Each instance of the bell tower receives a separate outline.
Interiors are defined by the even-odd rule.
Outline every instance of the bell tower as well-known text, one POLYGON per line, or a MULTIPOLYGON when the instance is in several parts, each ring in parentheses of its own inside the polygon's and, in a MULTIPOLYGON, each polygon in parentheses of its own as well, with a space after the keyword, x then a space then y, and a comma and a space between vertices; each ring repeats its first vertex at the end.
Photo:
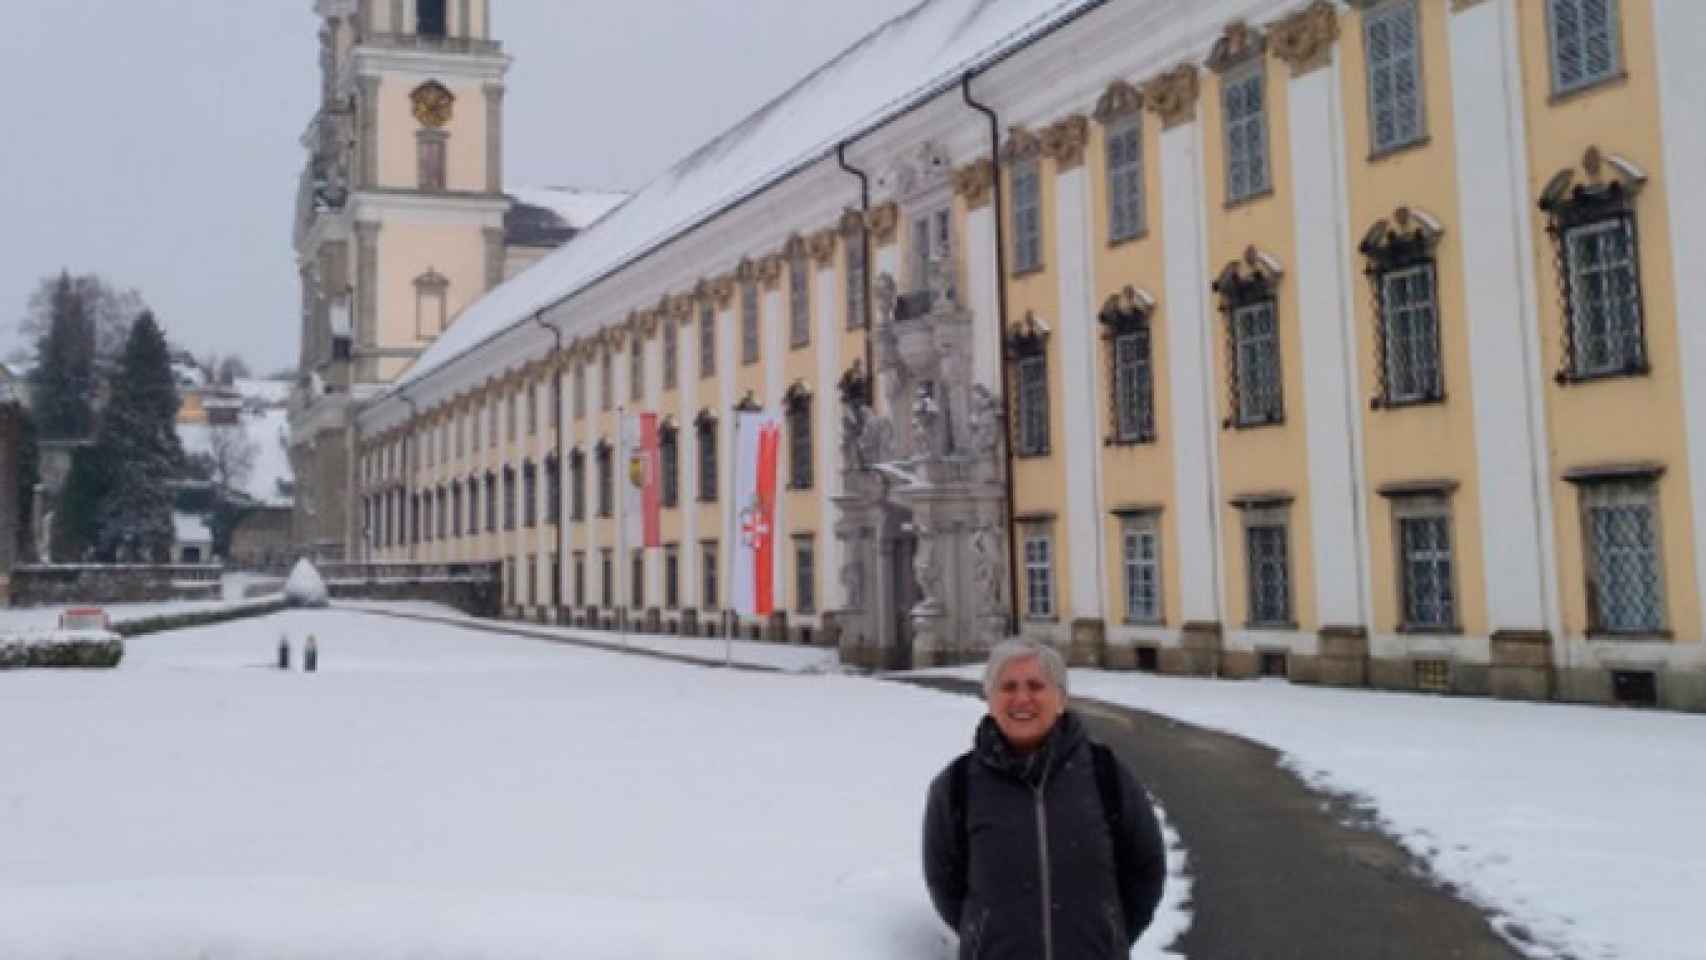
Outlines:
POLYGON ((502 114, 509 59, 492 33, 492 0, 313 0, 320 19, 320 105, 302 140, 308 156, 298 193, 295 247, 302 287, 300 359, 290 447, 297 478, 297 540, 321 555, 342 554, 344 545, 360 541, 349 511, 351 406, 395 379, 473 301, 503 279, 504 219, 511 203, 503 194, 502 114))

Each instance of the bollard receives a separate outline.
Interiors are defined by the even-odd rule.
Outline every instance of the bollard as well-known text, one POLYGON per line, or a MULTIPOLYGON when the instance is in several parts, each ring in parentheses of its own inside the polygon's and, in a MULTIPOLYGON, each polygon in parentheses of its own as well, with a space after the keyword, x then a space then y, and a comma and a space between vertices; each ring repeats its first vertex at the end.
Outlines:
POLYGON ((277 665, 279 670, 288 670, 290 667, 291 657, 291 653, 287 634, 281 634, 278 650, 278 661, 277 665))
POLYGON ((315 636, 310 634, 307 639, 304 651, 304 666, 305 672, 316 672, 317 668, 317 645, 315 636))

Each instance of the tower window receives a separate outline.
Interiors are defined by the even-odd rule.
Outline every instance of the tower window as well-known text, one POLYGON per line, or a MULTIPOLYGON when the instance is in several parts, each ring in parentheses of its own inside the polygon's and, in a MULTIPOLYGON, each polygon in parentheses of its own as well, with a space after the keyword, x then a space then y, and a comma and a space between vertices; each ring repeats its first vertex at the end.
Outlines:
POLYGON ((417 35, 444 38, 447 34, 447 0, 417 0, 417 35))

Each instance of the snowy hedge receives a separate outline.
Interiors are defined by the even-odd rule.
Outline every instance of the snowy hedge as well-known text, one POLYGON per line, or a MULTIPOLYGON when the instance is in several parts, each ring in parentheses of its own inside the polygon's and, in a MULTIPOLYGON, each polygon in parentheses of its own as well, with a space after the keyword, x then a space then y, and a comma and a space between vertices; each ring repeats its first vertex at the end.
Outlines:
POLYGON ((0 635, 0 669, 73 667, 78 668, 105 668, 117 666, 123 655, 123 642, 121 637, 109 631, 77 631, 43 630, 0 635))
POLYGON ((114 624, 112 629, 126 638, 161 632, 204 626, 246 618, 270 615, 284 610, 287 606, 281 599, 269 602, 228 607, 219 609, 176 613, 130 620, 114 624))

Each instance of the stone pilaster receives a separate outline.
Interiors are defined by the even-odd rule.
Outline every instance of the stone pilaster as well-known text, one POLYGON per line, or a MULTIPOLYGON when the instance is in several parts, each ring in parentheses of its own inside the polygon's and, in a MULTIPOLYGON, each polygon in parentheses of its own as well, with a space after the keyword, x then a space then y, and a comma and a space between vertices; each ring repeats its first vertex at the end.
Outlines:
POLYGON ((378 185, 378 96, 381 80, 376 76, 363 76, 359 78, 360 102, 360 155, 361 163, 360 188, 370 189, 378 185))
POLYGON ((486 142, 485 159, 486 167, 485 190, 491 194, 501 194, 503 187, 503 108, 505 89, 503 84, 491 83, 483 86, 487 116, 486 123, 486 142))
POLYGON ((504 253, 504 230, 500 227, 483 228, 485 278, 486 290, 491 290, 503 281, 504 253))
MULTIPOLYGON (((378 345, 378 237, 381 226, 378 222, 358 221, 355 227, 357 238, 357 275, 355 340, 357 348, 371 348, 378 345)), ((357 375, 359 379, 371 379, 367 372, 370 362, 364 361, 357 375)))

